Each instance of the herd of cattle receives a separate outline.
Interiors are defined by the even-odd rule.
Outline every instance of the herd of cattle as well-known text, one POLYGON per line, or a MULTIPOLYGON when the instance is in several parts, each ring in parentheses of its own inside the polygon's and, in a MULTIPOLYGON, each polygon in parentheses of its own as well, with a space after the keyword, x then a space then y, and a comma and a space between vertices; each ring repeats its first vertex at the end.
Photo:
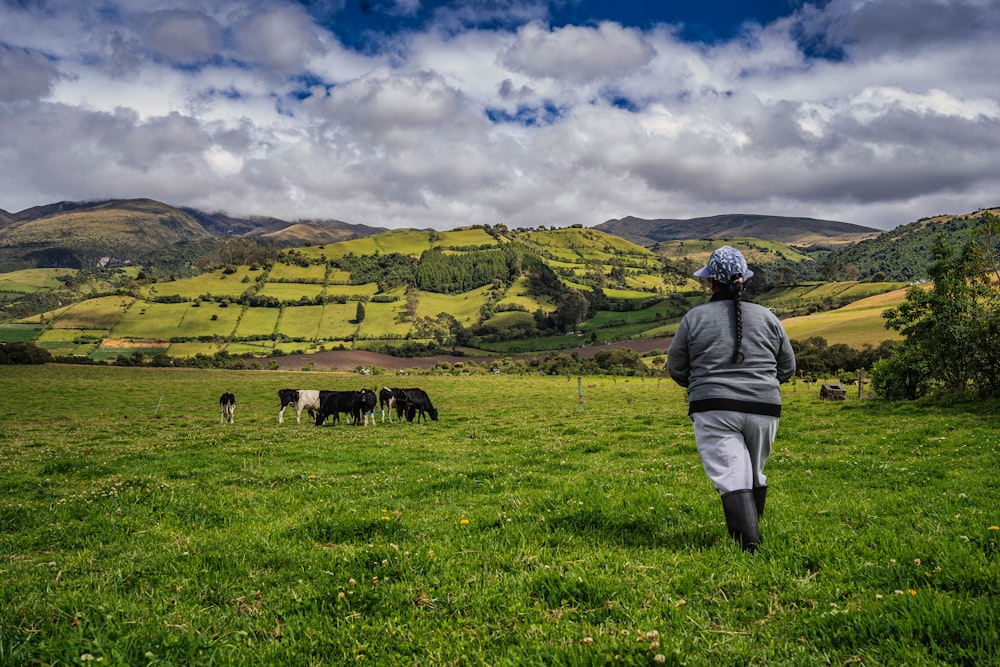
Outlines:
MULTIPOLYGON (((418 388, 403 389, 384 387, 377 393, 367 388, 355 391, 284 389, 278 391, 280 403, 278 424, 284 423, 285 408, 292 407, 295 411, 297 423, 301 423, 301 412, 306 411, 319 427, 329 419, 334 424, 339 423, 341 414, 350 415, 352 424, 361 425, 375 422, 375 408, 379 407, 383 423, 387 417, 393 422, 393 412, 400 423, 404 416, 408 422, 431 419, 438 421, 438 411, 433 406, 426 392, 418 388)), ((228 392, 220 396, 221 422, 233 423, 235 396, 228 392)))

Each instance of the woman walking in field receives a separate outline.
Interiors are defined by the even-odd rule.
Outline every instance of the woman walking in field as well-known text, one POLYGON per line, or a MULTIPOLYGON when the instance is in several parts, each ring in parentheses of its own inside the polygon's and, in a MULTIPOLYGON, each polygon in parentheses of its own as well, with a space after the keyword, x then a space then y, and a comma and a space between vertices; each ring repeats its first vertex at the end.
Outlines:
POLYGON ((742 300, 745 284, 753 275, 741 253, 731 246, 722 246, 713 252, 706 266, 694 273, 696 277, 707 279, 712 295, 710 301, 691 309, 683 318, 668 353, 667 366, 669 374, 679 385, 686 387, 697 448, 705 470, 720 495, 729 534, 746 551, 755 552, 760 539, 759 520, 763 513, 767 488, 764 468, 777 432, 781 409, 780 383, 787 381, 795 371, 794 351, 778 318, 767 308, 742 300))

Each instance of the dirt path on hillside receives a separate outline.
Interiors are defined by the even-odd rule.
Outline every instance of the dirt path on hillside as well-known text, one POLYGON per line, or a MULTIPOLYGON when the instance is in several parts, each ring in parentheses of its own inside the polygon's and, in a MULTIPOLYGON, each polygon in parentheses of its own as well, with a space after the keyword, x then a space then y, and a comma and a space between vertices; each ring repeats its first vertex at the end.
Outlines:
MULTIPOLYGON (((530 355, 499 355, 488 357, 481 357, 442 355, 427 357, 398 357, 360 350, 334 350, 316 353, 272 357, 281 370, 300 370, 311 364, 317 370, 352 371, 358 367, 378 366, 392 372, 409 369, 429 369, 440 363, 472 362, 481 363, 510 356, 518 360, 544 359, 549 353, 530 355)), ((665 352, 671 343, 672 338, 657 338, 655 339, 615 342, 606 344, 588 346, 558 351, 565 354, 575 352, 582 358, 592 358, 598 351, 610 349, 631 349, 641 355, 654 350, 665 352)))

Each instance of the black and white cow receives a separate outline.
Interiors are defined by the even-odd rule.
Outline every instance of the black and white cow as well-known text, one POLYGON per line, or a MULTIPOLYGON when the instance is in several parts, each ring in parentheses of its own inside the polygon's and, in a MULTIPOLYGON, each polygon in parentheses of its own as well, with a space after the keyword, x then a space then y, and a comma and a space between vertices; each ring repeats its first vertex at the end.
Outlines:
POLYGON ((378 403, 378 398, 374 391, 368 388, 364 388, 358 392, 359 394, 357 407, 359 412, 355 415, 355 425, 361 420, 367 427, 369 415, 373 426, 375 423, 374 410, 378 403))
POLYGON ((296 423, 301 423, 300 418, 302 410, 306 410, 311 418, 320 408, 320 390, 282 389, 278 391, 280 401, 279 424, 283 423, 283 414, 286 407, 291 406, 295 409, 296 415, 296 423))
POLYGON ((220 400, 221 418, 219 423, 234 423, 234 413, 236 402, 234 394, 230 392, 226 392, 221 395, 220 400))
POLYGON ((434 421, 438 421, 438 411, 433 406, 427 394, 424 390, 417 388, 410 388, 402 390, 406 393, 406 417, 408 422, 412 422, 416 415, 418 424, 421 417, 427 422, 427 414, 434 421))
POLYGON ((382 415, 382 421, 385 421, 387 414, 391 423, 392 419, 392 412, 396 411, 396 420, 401 423, 405 412, 406 397, 405 392, 401 389, 395 388, 383 387, 379 393, 380 408, 382 415))

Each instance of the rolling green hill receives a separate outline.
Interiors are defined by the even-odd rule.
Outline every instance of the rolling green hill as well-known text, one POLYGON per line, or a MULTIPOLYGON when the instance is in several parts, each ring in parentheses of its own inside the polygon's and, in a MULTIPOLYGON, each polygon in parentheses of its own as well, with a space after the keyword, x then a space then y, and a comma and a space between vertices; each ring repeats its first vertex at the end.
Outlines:
POLYGON ((846 270, 863 279, 886 280, 914 280, 927 278, 927 270, 932 260, 931 250, 937 237, 942 234, 952 246, 961 249, 969 239, 975 238, 973 231, 978 227, 984 211, 1000 214, 1000 208, 994 208, 963 215, 943 215, 926 218, 896 228, 850 246, 838 249, 830 258, 831 277, 839 276, 846 270))
MULTIPOLYGON (((313 242, 282 249, 234 236, 214 261, 186 261, 187 272, 167 273, 152 264, 131 267, 17 271, 0 274, 0 312, 4 321, 25 325, 0 337, 30 337, 57 355, 81 355, 99 359, 136 351, 184 356, 222 352, 262 356, 293 352, 311 352, 342 347, 413 353, 441 348, 499 353, 571 348, 585 344, 670 336, 684 312, 705 298, 705 289, 690 275, 722 241, 709 239, 662 241, 648 248, 594 228, 510 229, 503 225, 478 225, 447 231, 398 229, 340 241, 313 242)), ((901 300, 908 279, 876 274, 866 280, 802 279, 823 272, 860 273, 865 261, 875 262, 888 247, 899 253, 895 261, 908 267, 926 266, 926 242, 940 232, 966 238, 977 215, 932 218, 835 250, 816 250, 774 240, 733 237, 724 241, 743 249, 755 271, 753 298, 787 319, 790 334, 796 338, 823 337, 832 343, 875 345, 897 337, 882 326, 881 311, 901 300)), ((33 211, 26 223, 18 213, 2 232, 28 238, 60 222, 73 228, 72 239, 90 242, 108 235, 123 248, 139 247, 139 235, 115 231, 144 219, 155 242, 177 254, 175 237, 210 237, 197 220, 152 201, 131 201, 92 207, 81 206, 33 211)))

